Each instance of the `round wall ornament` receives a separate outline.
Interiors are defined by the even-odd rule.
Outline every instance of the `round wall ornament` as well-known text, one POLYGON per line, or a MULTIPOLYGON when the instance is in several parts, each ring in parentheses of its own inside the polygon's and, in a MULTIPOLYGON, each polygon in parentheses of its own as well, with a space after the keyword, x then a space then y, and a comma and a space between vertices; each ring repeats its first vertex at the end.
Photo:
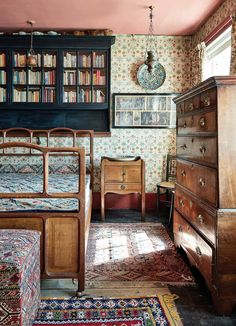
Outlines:
POLYGON ((164 82, 166 77, 166 73, 164 67, 157 61, 156 61, 151 70, 150 72, 148 66, 148 65, 144 63, 139 68, 137 72, 137 78, 140 85, 142 87, 146 89, 154 90, 161 86, 164 82))

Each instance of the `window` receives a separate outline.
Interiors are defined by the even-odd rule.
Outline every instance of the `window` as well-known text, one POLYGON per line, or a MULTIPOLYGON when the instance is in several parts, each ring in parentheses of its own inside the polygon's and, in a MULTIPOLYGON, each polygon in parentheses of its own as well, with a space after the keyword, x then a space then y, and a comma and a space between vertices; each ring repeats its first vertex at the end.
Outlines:
POLYGON ((206 47, 205 59, 203 63, 203 80, 207 79, 207 78, 212 76, 229 75, 230 66, 231 46, 231 26, 222 33, 212 42, 206 47))

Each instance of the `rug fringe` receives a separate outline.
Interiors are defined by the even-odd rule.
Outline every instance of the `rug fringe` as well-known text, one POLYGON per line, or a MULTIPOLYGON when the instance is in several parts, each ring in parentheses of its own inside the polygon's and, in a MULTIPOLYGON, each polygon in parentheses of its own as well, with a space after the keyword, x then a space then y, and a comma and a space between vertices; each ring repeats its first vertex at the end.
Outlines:
POLYGON ((172 294, 168 293, 166 294, 159 294, 158 297, 164 311, 166 315, 168 320, 170 321, 170 325, 173 326, 181 326, 183 325, 181 319, 174 301, 179 298, 179 296, 175 294, 172 294))

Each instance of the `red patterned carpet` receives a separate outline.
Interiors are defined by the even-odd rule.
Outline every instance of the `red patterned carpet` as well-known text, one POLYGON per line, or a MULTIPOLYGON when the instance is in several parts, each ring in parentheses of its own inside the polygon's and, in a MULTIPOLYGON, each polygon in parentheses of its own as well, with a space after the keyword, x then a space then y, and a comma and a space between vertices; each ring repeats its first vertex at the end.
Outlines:
POLYGON ((164 226, 158 223, 115 223, 99 224, 91 224, 88 244, 87 255, 86 278, 87 285, 94 281, 155 281, 165 285, 169 284, 178 285, 194 284, 194 280, 190 271, 178 253, 164 226))

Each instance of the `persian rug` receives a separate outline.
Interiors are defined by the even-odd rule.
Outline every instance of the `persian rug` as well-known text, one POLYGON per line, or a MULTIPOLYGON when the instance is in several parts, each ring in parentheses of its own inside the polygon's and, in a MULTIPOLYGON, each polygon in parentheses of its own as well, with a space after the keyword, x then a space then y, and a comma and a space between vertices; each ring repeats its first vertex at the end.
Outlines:
POLYGON ((165 285, 186 285, 195 284, 194 279, 189 269, 177 251, 164 226, 160 223, 117 223, 97 224, 93 223, 90 227, 86 261, 86 288, 92 288, 96 282, 99 283, 113 281, 113 285, 117 281, 125 283, 127 281, 140 284, 140 286, 151 281, 165 285))
POLYGON ((67 326, 71 325, 90 326, 151 326, 159 325, 161 326, 174 325, 172 326, 183 325, 176 310, 173 301, 177 296, 170 294, 165 295, 146 298, 111 298, 107 299, 103 298, 91 299, 71 299, 67 300, 61 299, 50 299, 41 300, 41 302, 37 317, 34 322, 33 326, 46 325, 62 325, 67 326))

